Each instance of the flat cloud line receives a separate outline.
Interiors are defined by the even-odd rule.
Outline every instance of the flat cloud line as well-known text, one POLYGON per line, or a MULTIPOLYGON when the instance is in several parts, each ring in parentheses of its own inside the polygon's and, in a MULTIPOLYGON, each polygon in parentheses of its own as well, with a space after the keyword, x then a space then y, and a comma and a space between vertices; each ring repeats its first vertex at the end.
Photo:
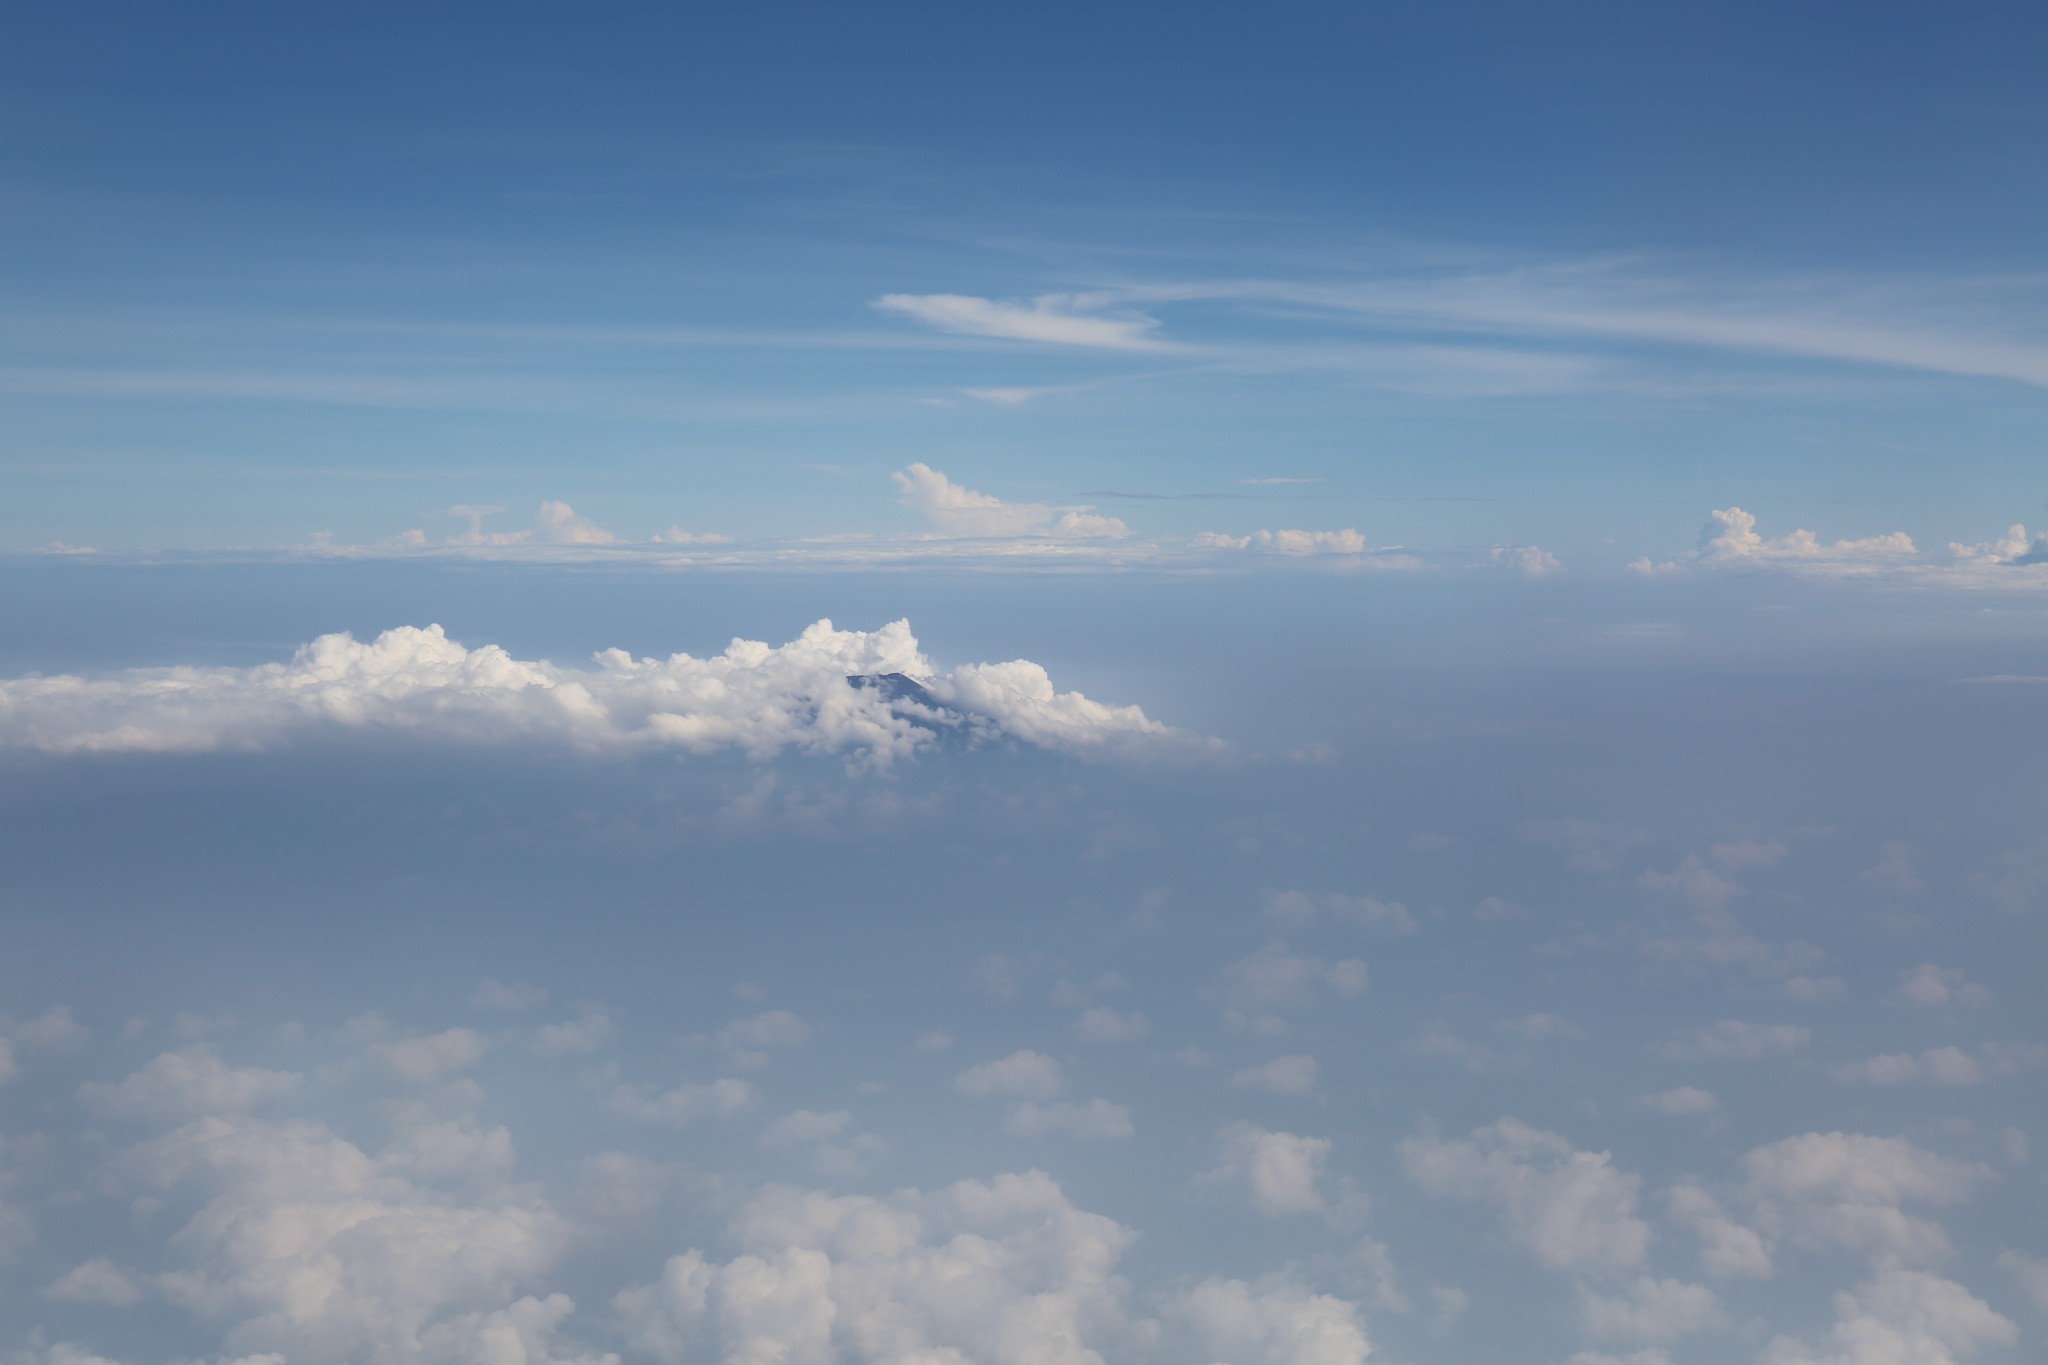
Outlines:
POLYGON ((879 769, 945 744, 1015 743, 1058 753, 1106 756, 1221 747, 1149 718, 1138 705, 1106 705, 1074 691, 1057 691, 1043 666, 1025 659, 935 669, 904 619, 870 631, 845 631, 822 619, 782 646, 737 638, 719 655, 636 658, 619 648, 596 652, 593 667, 579 669, 517 658, 495 643, 467 649, 437 625, 396 627, 363 642, 344 632, 319 636, 284 661, 244 668, 184 666, 137 668, 102 676, 32 675, 0 680, 0 750, 53 755, 267 751, 322 733, 374 731, 470 744, 554 743, 592 754, 665 752, 687 757, 735 752, 760 762, 787 752, 847 755, 856 766, 879 769))

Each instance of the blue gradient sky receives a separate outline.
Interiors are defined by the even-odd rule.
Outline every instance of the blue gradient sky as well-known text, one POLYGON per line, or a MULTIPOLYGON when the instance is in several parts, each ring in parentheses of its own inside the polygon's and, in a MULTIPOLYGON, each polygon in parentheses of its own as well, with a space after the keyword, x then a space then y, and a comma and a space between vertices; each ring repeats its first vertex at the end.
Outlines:
POLYGON ((1157 533, 1358 525, 1374 542, 1444 549, 1531 542, 1606 564, 1686 549, 1705 510, 1731 503, 1838 538, 1903 529, 1929 543, 1980 539, 2038 512, 2042 389, 2048 378, 2037 251, 2048 121, 2037 78, 2048 37, 2034 6, 1970 6, 1936 24, 1909 7, 1663 9, 1615 5, 1535 12, 1512 6, 982 12, 935 6, 621 13, 603 24, 536 7, 326 12, 296 7, 49 7, 21 17, 1 58, 6 240, 0 448, 11 482, 0 537, 10 547, 295 547, 322 530, 347 545, 459 529, 442 508, 562 500, 632 540, 672 526, 754 540, 901 530, 888 473, 916 459, 1002 498, 1098 503, 1157 533), (953 328, 876 302, 949 294, 1129 322, 1136 348, 953 328), (1322 483, 1246 488, 1239 480, 1280 475, 1322 483), (1209 494, 1196 502, 1106 498, 1111 494, 1209 494))

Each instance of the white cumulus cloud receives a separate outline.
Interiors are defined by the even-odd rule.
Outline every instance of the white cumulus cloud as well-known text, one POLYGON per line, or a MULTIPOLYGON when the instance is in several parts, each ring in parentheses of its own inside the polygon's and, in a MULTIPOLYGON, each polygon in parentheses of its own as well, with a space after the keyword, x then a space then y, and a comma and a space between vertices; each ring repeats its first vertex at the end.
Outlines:
MULTIPOLYGON (((880 764, 934 744, 939 729, 1083 753, 1174 739, 1176 734, 1132 706, 1111 706, 1055 688, 1042 666, 1023 660, 935 671, 904 620, 871 632, 843 631, 822 620, 782 647, 736 639, 721 655, 635 658, 620 650, 603 650, 587 670, 515 658, 497 645, 464 648, 437 626, 396 628, 364 642, 345 634, 322 635, 285 662, 242 668, 177 667, 136 669, 101 677, 54 675, 0 679, 0 748, 59 753, 260 750, 327 733, 372 730, 472 744, 540 739, 596 752, 663 750, 690 755, 736 750, 761 759, 791 749, 814 753, 849 752, 880 764), (848 682, 849 677, 900 674, 920 684, 941 709, 848 682)), ((504 991, 481 997, 502 1009, 504 991)))
POLYGON ((1097 514, 1091 506, 1008 502, 952 482, 944 473, 917 461, 892 475, 904 505, 922 513, 947 534, 978 537, 1034 537, 1119 539, 1129 532, 1121 519, 1097 514))
POLYGON ((1566 1138, 1505 1117, 1456 1140, 1423 1135, 1401 1143, 1404 1173, 1420 1188, 1439 1197, 1477 1200, 1493 1205, 1506 1232, 1546 1268, 1565 1271, 1623 1271, 1640 1266, 1647 1253, 1652 1230, 1637 1214, 1640 1179, 1614 1166, 1608 1153, 1575 1150, 1566 1138))

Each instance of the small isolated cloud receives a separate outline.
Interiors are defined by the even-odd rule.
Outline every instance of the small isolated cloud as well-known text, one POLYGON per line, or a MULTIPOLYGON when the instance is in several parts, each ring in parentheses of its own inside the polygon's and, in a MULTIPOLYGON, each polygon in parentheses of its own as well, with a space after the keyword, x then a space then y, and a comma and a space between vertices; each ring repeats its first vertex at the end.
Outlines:
POLYGON ((1666 1055, 1680 1060, 1711 1059, 1754 1060, 1770 1056, 1784 1056, 1803 1051, 1811 1042, 1811 1030, 1802 1026, 1760 1024, 1735 1020, 1725 1020, 1708 1027, 1687 1030, 1663 1047, 1666 1055))
POLYGON ((1416 927, 1414 918, 1403 904, 1368 895, 1312 894, 1299 891, 1267 891, 1262 894, 1261 912, 1278 927, 1293 928, 1324 921, 1399 934, 1413 933, 1416 927))
POLYGON ((1205 1175, 1205 1181, 1241 1185, 1256 1211, 1268 1217, 1324 1213, 1327 1204, 1320 1188, 1324 1164, 1334 1144, 1328 1139, 1267 1130, 1246 1122, 1234 1122, 1219 1131, 1220 1164, 1205 1175))
POLYGON ((1263 529, 1236 536, 1215 532, 1202 532, 1190 543, 1194 549, 1202 551, 1244 552, 1297 557, 1343 556, 1363 556, 1369 548, 1365 537, 1352 527, 1338 530, 1263 529))
POLYGON ((1632 1281, 1619 1295, 1602 1295, 1581 1284, 1579 1288, 1579 1319, 1581 1328, 1593 1341, 1668 1344, 1725 1322, 1716 1293, 1705 1285, 1642 1276, 1632 1281))
POLYGON ((1043 295, 1026 302, 1007 302, 971 295, 893 293, 874 300, 872 307, 948 333, 1070 347, 1130 351, 1157 351, 1171 348, 1150 335, 1157 325, 1155 318, 1129 312, 1109 314, 1089 309, 1087 300, 1071 295, 1043 295))
POLYGON ((1638 1102, 1640 1106, 1658 1114, 1669 1117, 1692 1117, 1713 1115, 1720 1110, 1720 1101, 1710 1092, 1693 1086, 1682 1086, 1642 1097, 1638 1102))
POLYGON ((367 1051, 367 1058, 391 1078, 404 1085, 423 1088, 441 1084, 480 1062, 486 1049, 482 1037, 469 1028, 454 1028, 434 1034, 397 1039, 372 1045, 367 1051))
POLYGON ((889 1144, 875 1133, 852 1131, 852 1115, 847 1111, 822 1112, 799 1109, 768 1125, 759 1139, 760 1146, 770 1150, 807 1152, 812 1166, 823 1175, 845 1177, 863 1174, 889 1150, 889 1144))
POLYGON ((533 1032, 532 1047, 537 1056, 554 1057, 586 1054, 596 1050, 609 1040, 614 1030, 613 1020, 605 1011, 592 1009, 574 1018, 537 1027, 533 1032))
POLYGON ((1232 1075, 1231 1084, 1240 1088, 1262 1090, 1275 1095, 1296 1096, 1310 1093, 1315 1087, 1318 1076, 1318 1067, 1313 1057, 1306 1055, 1284 1055, 1259 1065, 1242 1069, 1232 1075))
POLYGON ((955 1079, 955 1088, 960 1094, 976 1098, 998 1096, 1046 1101, 1061 1093, 1065 1084, 1063 1071, 1057 1059, 1025 1048, 998 1060, 979 1064, 962 1071, 955 1079))
POLYGON ((1483 1202, 1493 1207, 1505 1232, 1548 1269, 1573 1272, 1630 1271, 1644 1262, 1651 1235, 1650 1226, 1637 1216, 1640 1178, 1614 1167, 1608 1153, 1575 1150, 1565 1137, 1504 1117, 1461 1138, 1446 1140, 1427 1135, 1405 1140, 1399 1148, 1404 1172, 1415 1185, 1434 1196, 1483 1202))
POLYGON ((79 1097, 89 1110, 104 1117, 136 1121, 176 1121, 204 1114, 239 1113, 291 1097, 301 1089, 302 1076, 291 1072, 228 1065, 204 1045, 163 1053, 120 1082, 87 1082, 80 1087, 79 1097))
POLYGON ((759 1095, 751 1084, 734 1078, 721 1078, 708 1083, 687 1083, 665 1091, 653 1086, 616 1084, 609 1095, 611 1111, 622 1117, 666 1127, 681 1128, 707 1117, 730 1118, 749 1111, 758 1103, 759 1095))
POLYGON ((1503 1021, 1495 1026, 1498 1031, 1525 1043, 1534 1043, 1546 1041, 1584 1038, 1583 1030, 1557 1015, 1538 1012, 1517 1019, 1503 1021))
POLYGON ((1008 1107, 1003 1122, 1004 1130, 1020 1138, 1056 1135, 1088 1140, 1120 1140, 1132 1137, 1135 1131, 1127 1107, 1098 1098, 1083 1102, 1023 1100, 1008 1107))
POLYGON ((1998 1257, 1997 1263, 2016 1283, 2037 1312, 2048 1316, 2048 1259, 2008 1249, 1998 1257))
POLYGON ((2048 564, 2048 533, 2030 537, 2026 526, 2016 523, 2009 527, 2004 535, 1987 542, 1968 544, 1951 542, 1948 549, 1959 562, 2009 566, 2031 566, 2048 564))
POLYGON ((672 525, 665 531, 655 533, 651 538, 652 543, 683 546, 700 545, 721 545, 731 543, 732 537, 718 533, 691 532, 672 525))
POLYGON ((1328 998, 1356 996, 1365 990, 1368 978, 1366 964, 1360 959, 1327 960, 1294 952, 1284 941, 1275 940, 1256 952, 1224 968, 1217 994, 1232 1025, 1272 1034, 1286 1028, 1278 1013, 1311 1007, 1328 998))
POLYGON ((1008 502, 952 482, 945 474, 918 461, 892 474, 903 505, 923 514, 947 535, 974 537, 1046 537, 1066 539, 1119 539, 1129 534, 1127 526, 1118 518, 1100 515, 1090 506, 1008 502))
POLYGON ((1482 562, 1488 566, 1508 570, 1529 577, 1548 577, 1562 572, 1564 566, 1556 556, 1538 546, 1513 546, 1497 545, 1490 548, 1488 559, 1482 562))
POLYGON ((1642 557, 1629 566, 1639 574, 1656 575, 1692 568, 1766 567, 1835 574, 1861 574, 1895 569, 1912 564, 1918 551, 1908 534, 1898 531, 1864 538, 1824 542, 1812 531, 1799 528, 1776 538, 1765 538, 1756 529, 1757 517, 1739 507, 1712 510, 1701 533, 1697 547, 1690 555, 1661 564, 1642 557))
POLYGON ((550 543, 578 545, 606 545, 615 543, 618 538, 585 517, 579 516, 567 502, 547 501, 541 504, 536 519, 536 526, 540 538, 550 543))
MULTIPOLYGON (((517 546, 527 544, 602 546, 618 544, 620 539, 591 520, 576 513, 570 504, 556 499, 540 503, 532 527, 500 532, 487 531, 483 523, 506 510, 502 506, 474 504, 447 507, 446 515, 466 522, 465 529, 445 542, 451 546, 476 548, 517 546)), ((404 544, 424 548, 431 543, 423 530, 414 530, 401 537, 404 544)))
POLYGON ((810 1042, 811 1030, 807 1021, 789 1010, 771 1010, 730 1022, 718 1031, 715 1044, 725 1051, 728 1060, 734 1067, 755 1068, 766 1065, 771 1051, 801 1047, 810 1042))
POLYGON ((2005 1047, 1988 1043, 1973 1053, 1952 1045, 1912 1052, 1883 1054, 1836 1068, 1832 1074, 1842 1083, 1886 1086, 1921 1083, 1950 1088, 1972 1087, 1996 1076, 2008 1076, 2048 1062, 2048 1047, 2005 1047))
POLYGON ((131 1274, 106 1257, 97 1257, 76 1266, 45 1287, 41 1296, 52 1301, 111 1307, 131 1307, 141 1302, 146 1295, 143 1285, 131 1274))
POLYGON ((1107 1007, 1098 1006, 1082 1010, 1075 1018, 1075 1033, 1085 1041, 1108 1044, 1131 1042, 1146 1036, 1150 1031, 1151 1025, 1146 1015, 1135 1011, 1122 1013, 1107 1007))
POLYGON ((1994 997, 1989 988, 1969 981, 1962 969, 1938 967, 1930 963, 1924 963, 1902 975, 1899 987, 1892 997, 1895 1003, 1909 1007, 1934 1008, 1962 1007, 1976 1009, 1988 1006, 1994 997))
POLYGON ((97 678, 53 674, 0 680, 0 748, 58 754, 259 751, 324 734, 369 730, 466 743, 552 742, 594 753, 662 750, 686 755, 736 751, 764 760, 790 748, 809 753, 846 752, 877 766, 937 745, 942 732, 1090 753, 1176 736, 1134 706, 1108 706, 1074 692, 1057 692, 1043 667, 1026 660, 934 670, 905 620, 871 632, 842 631, 821 620, 784 646, 735 639, 721 655, 636 658, 616 648, 596 654, 594 668, 580 670, 515 658, 497 645, 464 648, 438 627, 392 629, 365 643, 345 634, 321 636, 287 661, 248 668, 142 668, 97 678), (849 685, 849 678, 891 675, 911 679, 919 691, 849 685))

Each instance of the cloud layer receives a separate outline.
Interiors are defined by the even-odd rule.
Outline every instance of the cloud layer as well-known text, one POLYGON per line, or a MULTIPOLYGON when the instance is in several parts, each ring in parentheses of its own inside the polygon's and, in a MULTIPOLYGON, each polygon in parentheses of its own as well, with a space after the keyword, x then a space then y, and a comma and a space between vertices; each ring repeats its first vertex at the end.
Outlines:
POLYGON ((1025 659, 936 671, 904 620, 870 632, 840 630, 821 620, 781 647, 737 638, 721 655, 637 659, 616 648, 595 655, 595 668, 575 669, 515 657, 497 645, 464 648, 437 626, 389 629, 366 643, 344 633, 322 636, 299 649, 290 661, 247 668, 140 668, 105 677, 30 676, 0 681, 0 749, 63 753, 257 751, 325 732, 368 730, 475 743, 544 740, 595 752, 658 750, 694 755, 734 751, 761 759, 791 750, 815 754, 845 753, 878 765, 907 757, 950 733, 972 741, 1013 740, 1065 752, 1100 753, 1185 739, 1133 706, 1113 706, 1055 688, 1044 668, 1025 659), (851 686, 850 679, 895 675, 916 686, 851 686))

